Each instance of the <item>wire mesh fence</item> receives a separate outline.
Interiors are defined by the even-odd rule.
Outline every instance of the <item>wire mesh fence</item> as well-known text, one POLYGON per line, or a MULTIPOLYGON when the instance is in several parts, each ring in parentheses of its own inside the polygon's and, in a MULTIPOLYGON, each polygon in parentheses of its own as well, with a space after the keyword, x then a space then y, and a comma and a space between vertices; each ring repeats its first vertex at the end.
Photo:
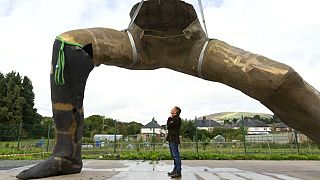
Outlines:
MULTIPOLYGON (((291 133, 279 135, 280 134, 261 136, 262 137, 256 136, 246 135, 244 141, 236 140, 225 142, 226 141, 217 142, 217 139, 211 139, 203 141, 192 141, 181 138, 180 150, 181 154, 186 153, 196 153, 229 154, 299 154, 320 155, 320 150, 318 146, 310 141, 293 141, 291 133), (288 137, 288 140, 284 140, 284 137, 288 137), (278 140, 282 138, 279 142, 278 140)), ((55 144, 55 130, 51 125, 46 125, 41 127, 25 126, 10 126, 0 125, 0 155, 24 153, 52 152, 55 144)), ((96 142, 91 138, 85 137, 86 141, 91 141, 82 144, 82 154, 89 154, 99 153, 110 154, 117 154, 135 152, 157 152, 162 153, 169 152, 169 147, 167 142, 162 138, 154 141, 151 139, 148 140, 134 139, 127 140, 124 138, 118 141, 102 141, 96 142)))
MULTIPOLYGON (((314 144, 301 144, 299 150, 295 144, 258 143, 247 143, 245 147, 243 142, 234 142, 236 143, 228 142, 221 143, 209 142, 182 142, 180 145, 180 152, 182 153, 186 152, 201 153, 207 152, 215 154, 320 154, 320 149, 314 144)), ((99 150, 109 154, 125 152, 167 152, 169 148, 168 143, 164 142, 154 144, 146 142, 141 143, 133 142, 118 142, 116 143, 112 142, 108 142, 101 146, 95 146, 95 144, 87 144, 83 146, 83 152, 90 151, 93 149, 99 150)))

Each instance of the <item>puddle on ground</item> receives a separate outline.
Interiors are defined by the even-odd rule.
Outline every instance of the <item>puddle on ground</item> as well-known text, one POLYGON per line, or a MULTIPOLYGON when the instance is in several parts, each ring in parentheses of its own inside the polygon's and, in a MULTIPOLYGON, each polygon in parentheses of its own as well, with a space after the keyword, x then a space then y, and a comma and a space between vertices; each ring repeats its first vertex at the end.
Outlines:
MULTIPOLYGON (((212 168, 200 166, 201 167, 193 167, 182 165, 182 179, 187 180, 208 180, 206 179, 215 180, 280 180, 300 180, 297 178, 291 177, 285 174, 262 173, 258 173, 239 169, 235 168, 212 168)), ((157 161, 121 161, 125 166, 129 166, 119 171, 121 172, 110 179, 130 180, 135 179, 149 179, 156 180, 171 179, 167 176, 167 172, 172 171, 173 166, 157 161)))
MULTIPOLYGON (((101 174, 104 172, 117 172, 117 174, 108 179, 134 180, 138 179, 149 180, 156 180, 171 179, 166 173, 172 171, 173 165, 171 164, 167 164, 161 161, 121 161, 117 161, 113 164, 103 163, 105 162, 98 163, 95 161, 91 162, 90 160, 84 162, 84 166, 81 174, 86 174, 94 172, 101 174)), ((179 179, 188 180, 252 180, 301 180, 299 179, 285 174, 265 173, 258 173, 250 171, 233 168, 211 168, 203 166, 194 167, 182 165, 182 177, 179 179)), ((25 166, 8 170, 4 173, 10 173, 12 178, 19 172, 34 165, 28 165, 30 166, 25 166)))

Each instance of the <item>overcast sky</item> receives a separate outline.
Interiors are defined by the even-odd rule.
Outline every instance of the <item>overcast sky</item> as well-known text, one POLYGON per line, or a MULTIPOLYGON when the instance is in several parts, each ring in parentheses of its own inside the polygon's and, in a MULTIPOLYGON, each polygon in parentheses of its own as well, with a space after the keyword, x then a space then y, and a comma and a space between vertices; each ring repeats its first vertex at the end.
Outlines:
MULTIPOLYGON (((87 83, 84 103, 85 117, 96 114, 127 122, 134 121, 146 124, 154 117, 160 124, 164 124, 172 107, 176 105, 182 108, 181 117, 191 119, 195 117, 221 112, 236 111, 257 112, 273 114, 272 112, 255 100, 243 94, 239 91, 222 84, 208 81, 170 70, 164 69, 145 71, 137 71, 102 65, 92 70, 87 83)), ((52 45, 55 37, 63 32, 74 29, 96 27, 104 27, 122 30, 126 28, 130 21, 129 14, 131 7, 140 0, 52 0, 48 1, 38 0, 0 0, 0 72, 5 74, 11 71, 19 72, 23 76, 27 76, 32 80, 35 96, 35 106, 40 114, 44 116, 52 116, 50 94, 49 74, 52 51, 52 45)), ((262 55, 292 67, 308 82, 320 91, 320 0, 202 0, 209 37, 221 40, 245 50, 262 55)), ((196 0, 190 0, 185 2, 192 3, 198 12, 199 7, 196 0)))

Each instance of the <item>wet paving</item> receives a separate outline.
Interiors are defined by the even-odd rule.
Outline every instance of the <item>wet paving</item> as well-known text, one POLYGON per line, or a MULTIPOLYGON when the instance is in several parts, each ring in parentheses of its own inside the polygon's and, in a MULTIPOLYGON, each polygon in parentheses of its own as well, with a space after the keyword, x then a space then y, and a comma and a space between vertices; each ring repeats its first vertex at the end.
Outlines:
MULTIPOLYGON (((220 168, 198 167, 192 167, 185 165, 182 166, 183 172, 182 170, 183 177, 180 179, 193 180, 225 180, 229 179, 232 180, 246 180, 250 179, 269 180, 279 179, 298 180, 298 178, 291 177, 283 174, 261 174, 253 172, 238 169, 234 168, 220 168)), ((154 179, 152 180, 161 179, 169 179, 165 172, 169 172, 172 170, 172 166, 162 162, 125 162, 124 164, 129 166, 123 169, 125 171, 120 171, 120 173, 114 176, 112 179, 123 179, 127 180, 132 179, 154 179)))
MULTIPOLYGON (((198 161, 186 161, 182 161, 182 177, 177 179, 190 180, 271 180, 279 180, 320 179, 320 161, 212 161, 208 160, 198 161)), ((77 174, 52 177, 42 179, 83 180, 108 179, 133 180, 137 179, 148 180, 156 180, 171 179, 166 173, 172 170, 172 161, 127 161, 105 160, 84 160, 84 166, 81 173, 77 174)), ((22 170, 34 165, 35 161, 0 161, 0 178, 5 180, 16 179, 15 176, 22 170)))

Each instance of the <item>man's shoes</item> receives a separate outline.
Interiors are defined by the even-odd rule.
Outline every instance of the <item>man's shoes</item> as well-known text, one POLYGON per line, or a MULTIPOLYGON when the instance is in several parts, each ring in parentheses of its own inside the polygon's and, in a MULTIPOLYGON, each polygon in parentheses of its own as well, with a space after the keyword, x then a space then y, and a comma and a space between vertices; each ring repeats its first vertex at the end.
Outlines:
POLYGON ((170 174, 171 178, 177 178, 181 177, 181 173, 174 172, 171 176, 170 174))
POLYGON ((170 176, 174 174, 175 172, 173 170, 172 172, 168 172, 167 175, 170 176))

